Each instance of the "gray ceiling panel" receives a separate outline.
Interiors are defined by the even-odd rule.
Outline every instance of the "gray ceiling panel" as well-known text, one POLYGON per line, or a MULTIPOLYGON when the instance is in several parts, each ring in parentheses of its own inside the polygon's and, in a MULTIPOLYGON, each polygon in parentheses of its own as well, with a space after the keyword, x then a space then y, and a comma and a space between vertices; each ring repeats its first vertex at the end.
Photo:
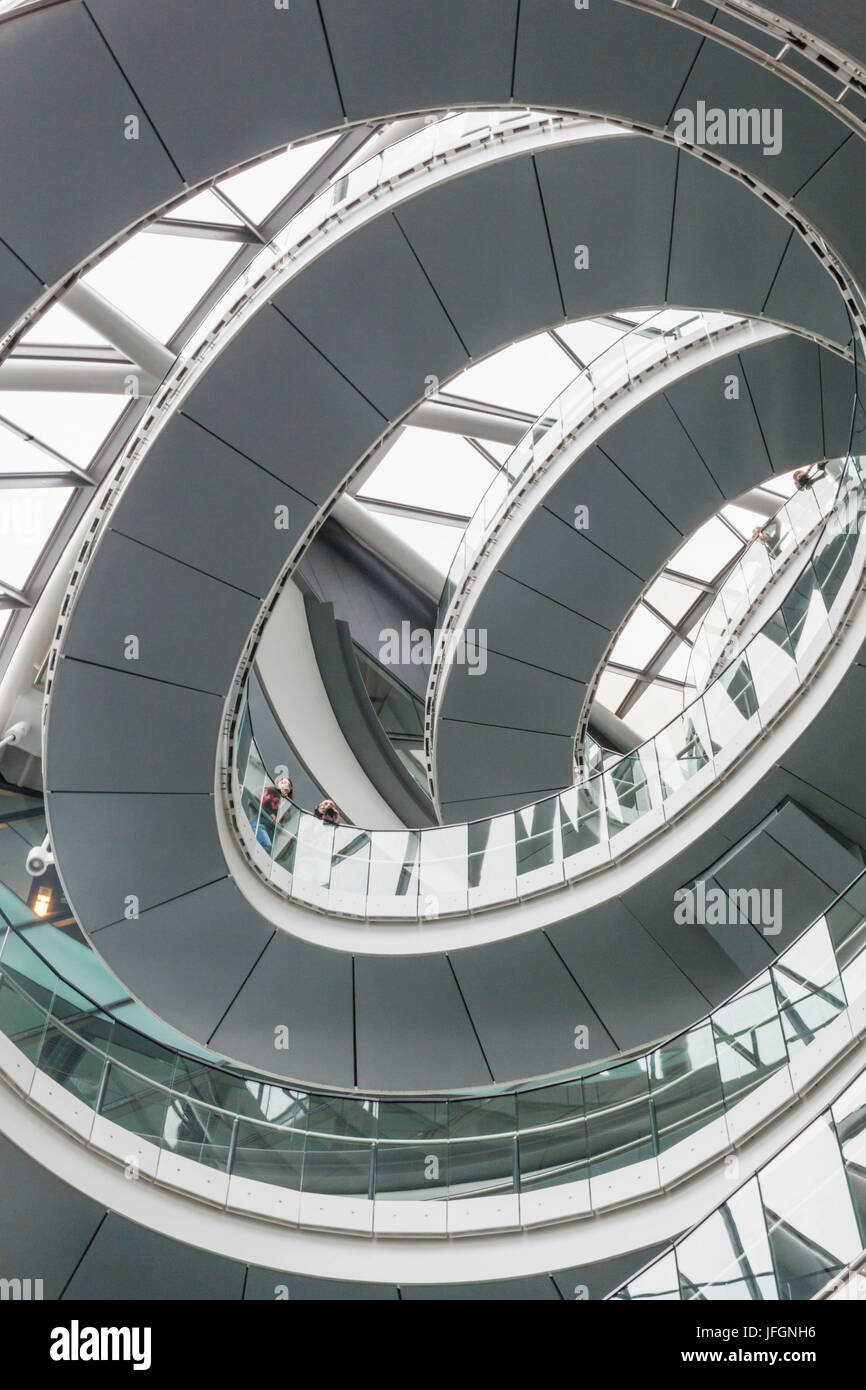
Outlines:
POLYGON ((353 0, 322 0, 322 11, 348 118, 466 102, 506 104, 510 97, 517 0, 474 0, 470 7, 462 0, 442 0, 433 9, 406 4, 404 0, 369 0, 361 7, 353 0))
MULTIPOLYGON (((663 395, 656 395, 647 400, 636 410, 617 423, 599 441, 600 447, 653 503, 668 517, 684 536, 717 510, 722 500, 722 494, 677 416, 663 395)), ((625 617, 626 607, 612 617, 614 625, 625 617)))
POLYGON ((821 351, 819 358, 823 407, 824 447, 828 457, 844 456, 850 447, 855 387, 855 369, 853 364, 827 351, 821 351))
MULTIPOLYGON (((618 137, 536 155, 538 173, 567 314, 574 318, 639 305, 664 304, 677 156, 674 149, 645 137, 618 137), (575 269, 575 247, 587 246, 589 263, 585 269, 575 269)), ((580 25, 584 17, 578 14, 575 21, 580 25)))
MULTIPOLYGON (((770 32, 760 29, 729 13, 717 9, 711 20, 712 26, 723 33, 730 34, 768 54, 775 55, 779 50, 779 40, 770 32)), ((707 7, 704 0, 681 0, 680 9, 701 18, 707 18, 707 7)))
POLYGON ((389 1285, 310 1277, 279 1269, 250 1266, 157 1233, 101 1207, 46 1170, 6 1140, 0 1138, 0 1209, 5 1202, 1 1278, 41 1278, 44 1298, 89 1301, 139 1300, 216 1302, 245 1300, 273 1302, 287 1297, 292 1301, 465 1300, 530 1300, 577 1296, 577 1287, 587 1288, 590 1299, 600 1299, 656 1254, 656 1246, 605 1261, 543 1275, 468 1284, 389 1285))
POLYGON ((620 897, 622 902, 711 1004, 724 1000, 745 982, 743 974, 712 938, 703 926, 679 924, 674 921, 675 891, 693 880, 730 848, 730 842, 714 829, 695 840, 685 852, 620 897))
MULTIPOLYGON (((441 788, 449 800, 471 799, 480 795, 503 796, 521 792, 523 803, 531 801, 550 787, 563 787, 571 783, 573 774, 572 755, 573 735, 557 735, 510 730, 449 720, 440 724, 437 745, 437 765, 441 788)), ((477 813, 484 814, 483 806, 477 813)))
POLYGON ((357 957, 355 964, 355 991, 358 1085, 406 1092, 487 1085, 492 1080, 448 962, 442 954, 411 957, 357 957), (402 1039, 399 1048, 394 1045, 395 1035, 402 1039))
POLYGON ((148 455, 146 466, 137 472, 124 496, 122 516, 117 518, 119 531, 163 551, 208 574, 261 597, 266 594, 295 540, 310 522, 315 509, 309 501, 181 414, 174 418, 169 429, 157 439, 148 455), (288 517, 276 510, 288 506, 288 517))
POLYGON ((681 541, 680 534, 600 449, 593 447, 581 457, 545 500, 544 506, 569 524, 573 525, 578 505, 588 507, 587 534, 597 545, 648 581, 681 541))
POLYGON ((443 381, 466 363, 466 352, 393 216, 385 215, 338 244, 277 296, 275 303, 316 346, 364 392, 383 414, 393 419, 424 395, 431 374, 443 381))
POLYGON ((65 1300, 88 1300, 221 1301, 242 1299, 246 1271, 243 1264, 165 1237, 114 1214, 109 1213, 92 1244, 87 1248, 64 1296, 65 1300))
POLYGON ((769 965, 775 957, 768 940, 748 921, 742 920, 737 899, 727 895, 724 887, 716 879, 709 877, 701 880, 704 889, 695 889, 710 894, 714 891, 726 896, 724 912, 711 911, 707 914, 712 920, 718 915, 724 917, 722 921, 709 920, 704 923, 706 932, 732 961, 745 980, 752 979, 769 965))
MULTIPOLYGON (((617 261, 661 300, 673 164, 680 171, 668 302, 759 311, 768 295, 772 312, 787 317, 796 299, 820 329, 837 320, 816 262, 796 249, 782 220, 737 183, 684 153, 622 137, 539 161, 519 159, 432 190, 397 214, 432 285, 404 257, 401 286, 423 328, 410 343, 394 335, 367 354, 355 320, 338 321, 312 305, 300 280, 292 293, 299 320, 321 352, 271 307, 218 360, 188 406, 202 430, 185 421, 175 469, 192 495, 202 487, 225 505, 236 532, 203 509, 199 526, 164 474, 150 497, 142 474, 131 494, 129 534, 213 577, 260 595, 296 533, 256 545, 256 525, 292 485, 307 499, 323 500, 409 394, 430 344, 445 358, 454 345, 447 314, 476 356, 564 314, 550 242, 556 243, 563 294, 572 313, 585 312, 591 293, 610 293, 617 261), (596 289, 569 270, 569 243, 590 240, 596 289), (188 442, 207 428, 220 471, 209 490, 204 446, 184 473, 188 442), (257 461, 238 463, 237 511, 224 488, 235 461, 228 444, 257 461), (618 244, 602 231, 618 225, 618 244)), ((155 0, 146 13, 132 0, 93 0, 93 11, 133 82, 128 86, 83 6, 62 6, 0 26, 0 67, 14 112, 39 108, 31 131, 40 160, 25 157, 0 232, 37 273, 95 245, 180 185, 145 119, 139 149, 117 146, 124 115, 141 101, 188 179, 343 118, 320 15, 324 12, 347 102, 442 102, 474 75, 501 101, 514 57, 519 99, 553 104, 558 84, 577 101, 663 121, 676 102, 699 42, 681 27, 608 0, 579 12, 557 0, 522 0, 517 48, 512 51, 515 0, 487 0, 469 8, 453 0, 424 18, 398 0, 373 0, 363 15, 347 0, 294 0, 288 10, 242 17, 234 0, 212 0, 206 29, 192 0, 155 0), (264 74, 253 103, 236 74, 253 68, 264 74), (40 99, 48 89, 71 115, 67 126, 40 99), (381 63, 386 25, 394 62, 381 63)), ((105 926, 95 940, 132 987, 184 1030, 206 1038, 216 1027, 228 1050, 247 1048, 273 1070, 275 1049, 261 1022, 280 1010, 290 1013, 285 1072, 352 1085, 350 961, 270 934, 226 879, 146 909, 140 921, 105 926)), ((129 815, 127 835, 155 896, 180 884, 157 860, 156 841, 169 820, 197 875, 212 864, 213 839, 184 831, 184 816, 212 790, 220 699, 66 657, 57 672, 47 773, 52 787, 172 793, 129 815)), ((456 954, 483 1019, 481 1039, 497 1076, 512 1077, 574 1064, 573 1027, 588 1013, 599 1055, 613 1046, 591 1008, 604 1009, 587 983, 588 1003, 543 935, 456 954)), ((671 956, 691 982, 675 997, 683 1013, 691 990, 717 1000, 741 982, 742 969, 707 932, 672 924, 673 890, 730 849, 731 817, 724 832, 712 832, 626 897, 632 916, 647 929, 645 970, 671 956)), ((786 144, 776 162, 748 149, 733 153, 787 186, 826 159, 800 199, 856 267, 862 253, 862 153, 853 140, 833 155, 825 115, 801 129, 802 99, 785 91, 786 144)), ((454 776, 453 804, 473 805, 482 770, 493 769, 499 802, 542 795, 570 739, 474 725, 465 717, 442 725, 454 776), (510 739, 505 757, 491 735, 510 739)), ((801 784, 809 805, 836 806, 840 825, 866 816, 861 770, 863 682, 852 675, 826 712, 823 740, 810 730, 790 756, 791 770, 766 784, 801 784)), ((549 587, 563 601, 533 600, 535 618, 583 610, 583 592, 616 608, 593 632, 621 619, 633 593, 615 593, 614 575, 646 570, 652 548, 613 560, 567 524, 569 514, 544 510, 569 543, 569 558, 560 566, 527 543, 520 585, 499 576, 499 594, 549 587)), ((686 531, 718 506, 718 494, 670 409, 643 474, 639 440, 622 437, 610 457, 686 531)), ((727 70, 748 73, 741 100, 774 103, 775 81, 708 43, 685 89, 689 99, 727 70)), ((756 367, 758 408, 778 417, 775 450, 804 435, 790 392, 756 367)), ((436 988, 414 981, 391 1047, 413 1058, 419 1016, 440 1027, 436 988)), ((534 637, 533 660, 574 677, 579 634, 560 629, 534 637)), ((81 807, 81 841, 109 839, 106 801, 123 827, 121 797, 70 798, 65 812, 81 807)), ((324 293, 351 305, 357 245, 316 268, 324 293)), ((396 1065, 372 1030, 380 992, 369 988, 367 1070, 396 1065)), ((784 888, 803 910, 816 881, 798 862, 784 888)), ((94 625, 71 639, 96 660, 106 659, 106 633, 94 625)), ((613 995, 610 958, 602 951, 588 963, 601 995, 613 995)), ((363 284, 367 320, 378 310, 378 280, 363 284)), ((842 391, 832 370, 823 386, 825 411, 842 391)), ((660 989, 644 1024, 662 1029, 660 989)), ((764 843, 756 872, 779 874, 764 843)), ((104 563, 132 543, 113 537, 104 563)), ((169 586, 155 577, 152 592, 166 600, 169 586)))
POLYGON ((858 0, 837 0, 830 6, 822 6, 818 11, 813 0, 773 0, 773 9, 798 24, 807 25, 811 32, 821 33, 856 58, 866 58, 866 15, 858 0))
POLYGON ((46 764, 46 784, 51 790, 165 792, 212 792, 222 700, 216 696, 63 658, 56 676, 52 695, 50 744, 46 764))
POLYGON ((560 924, 546 933, 583 987, 620 1049, 636 1048, 676 1027, 689 1025, 705 1011, 705 999, 621 902, 613 901, 594 909, 592 913, 560 924), (627 960, 629 972, 642 981, 640 997, 626 1001, 622 992, 623 964, 627 960))
POLYGON ((313 1278, 279 1271, 250 1267, 244 1291, 244 1300, 272 1302, 287 1297, 293 1303, 297 1301, 397 1301, 400 1296, 396 1286, 388 1285, 313 1278))
POLYGON ((585 683, 541 669, 524 661, 518 661, 492 651, 487 654, 487 668, 483 675, 465 666, 455 666, 449 674, 447 697, 448 719, 474 721, 506 727, 531 728, 540 731, 574 735, 586 688, 585 683))
POLYGON ((543 933, 531 933, 494 944, 452 952, 451 961, 494 1078, 502 1081, 558 1071, 609 1055, 616 1047, 596 1014, 543 933), (588 1027, 588 1048, 575 1050, 577 1028, 588 1027))
POLYGON ((610 628, 584 617, 562 604, 502 572, 498 571, 492 575, 471 614, 471 627, 488 632, 488 645, 500 653, 576 680, 588 681, 610 638, 610 628))
POLYGON ((781 15, 807 27, 810 31, 822 34, 855 57, 866 58, 866 15, 859 0, 835 0, 834 4, 815 6, 815 0, 773 0, 772 9, 781 15))
POLYGON ((231 682, 237 660, 260 607, 257 599, 126 537, 109 532, 104 537, 87 574, 87 602, 81 605, 73 620, 65 649, 67 656, 217 694, 224 694, 231 682), (126 658, 129 651, 135 651, 134 659, 126 658))
POLYGON ((631 109, 637 119, 659 125, 664 124, 701 42, 697 35, 607 0, 594 0, 581 10, 557 0, 522 0, 515 72, 515 96, 522 101, 552 103, 605 115, 631 109))
MULTIPOLYGON (((812 343, 787 337, 727 356, 682 379, 663 394, 648 399, 602 437, 601 444, 580 457, 544 503, 530 515, 472 610, 472 625, 487 632, 488 648, 515 659, 496 673, 498 688, 510 691, 505 704, 498 695, 493 716, 486 683, 455 666, 439 704, 439 718, 562 733, 568 694, 532 675, 533 665, 588 680, 606 649, 609 631, 623 618, 640 587, 654 575, 679 544, 680 534, 659 510, 664 506, 685 534, 717 509, 724 497, 735 498, 774 471, 760 424, 771 442, 789 432, 796 436, 810 462, 821 453, 822 411, 816 383, 819 356, 828 367, 828 391, 838 382, 840 359, 812 343), (571 610, 583 608, 588 617, 605 624, 576 631, 571 610), (577 504, 589 507, 589 528, 583 533, 572 525, 577 504), (748 387, 752 377, 760 383, 761 423, 748 387), (728 400, 731 376, 738 380, 738 397, 728 400), (615 580, 627 575, 628 585, 617 588, 615 580)), ((462 779, 462 769, 450 750, 448 762, 437 756, 438 794, 453 819, 468 801, 476 812, 489 809, 482 797, 502 760, 508 761, 508 740, 504 737, 501 757, 492 756, 488 772, 479 771, 476 791, 456 790, 449 779, 452 772, 462 779)), ((543 764, 552 781, 558 781, 556 761, 543 764)))
MULTIPOLYGON (((793 194, 845 139, 847 127, 783 80, 720 43, 710 40, 703 45, 676 104, 678 110, 695 111, 698 101, 706 102, 706 108, 743 109, 782 113, 776 131, 780 147, 775 154, 766 154, 762 143, 735 142, 708 146, 710 152, 746 169, 787 195, 793 194)), ((773 138, 771 126, 766 134, 773 138)))
MULTIPOLYGON (((213 1047, 250 1065, 310 1082, 351 1088, 355 1084, 352 1027, 352 958, 348 953, 325 950, 277 931, 212 1037, 213 1047), (288 1048, 278 1047, 285 1035, 275 1030, 288 1027, 288 1048)), ((243 928, 240 924, 236 935, 243 936, 243 928)))
POLYGON ((13 252, 0 242, 0 325, 4 329, 16 319, 40 294, 42 285, 38 278, 32 273, 13 252))
POLYGON ((761 821, 776 812, 789 795, 798 796, 793 789, 795 780, 777 766, 772 768, 750 795, 718 820, 717 828, 733 845, 752 832, 761 821))
POLYGON ((616 626, 624 617, 642 587, 640 577, 589 541, 586 535, 545 509, 540 509, 534 515, 531 523, 521 530, 504 555, 500 565, 503 572, 536 589, 597 623, 610 627, 616 626))
POLYGON ((551 1276, 565 1300, 572 1301, 582 1296, 592 1300, 603 1300, 621 1284, 641 1269, 665 1249, 665 1244, 658 1244, 590 1264, 554 1272, 551 1276), (578 1292, 584 1290, 588 1291, 586 1295, 578 1292))
POLYGON ((828 905, 835 895, 831 888, 797 860, 793 853, 787 850, 763 830, 744 846, 727 862, 715 869, 714 877, 729 893, 735 890, 760 893, 760 904, 756 913, 757 895, 749 908, 749 917, 776 954, 792 942, 828 905))
POLYGON ((95 934, 95 947, 135 997, 144 1002, 154 1001, 160 1016, 185 1035, 204 1042, 214 1031, 273 933, 273 928, 252 910, 229 879, 224 879, 141 913, 139 920, 125 920, 105 927, 95 934))
MULTIPOLYGON (((742 360, 737 353, 718 361, 670 386, 665 392, 665 396, 725 495, 733 498, 768 477, 773 470, 743 373, 742 360), (734 399, 728 397, 734 389, 737 393, 734 399)), ((744 357, 749 358, 758 349, 751 349, 744 357)))
POLYGON ((832 341, 845 345, 851 340, 851 329, 838 286, 805 241, 794 231, 764 309, 767 316, 780 322, 797 326, 805 325, 832 341))
POLYGON ((83 1251, 94 1235, 104 1214, 102 1208, 62 1181, 17 1148, 4 1136, 0 1136, 0 1228, 3 1234, 0 1249, 0 1279, 42 1279, 44 1299, 57 1300, 74 1271, 83 1251))
POLYGON ((397 216, 433 286, 471 355, 480 356, 502 346, 513 338, 562 320, 563 312, 533 161, 524 158, 501 162, 469 177, 457 178, 401 207, 397 216))
POLYGON ((749 390, 775 471, 784 472, 803 464, 808 464, 823 456, 822 408, 817 346, 797 337, 789 337, 778 343, 754 349, 742 358, 749 390))
POLYGON ((866 786, 864 782, 862 753, 864 737, 863 711, 866 707, 866 668, 855 665, 822 711, 820 719, 812 724, 783 758, 782 767, 860 816, 866 815, 866 786))
POLYGON ((844 890, 863 867, 863 856, 851 850, 794 802, 787 802, 767 826, 767 834, 795 856, 797 860, 837 893, 844 890))
POLYGON ((863 143, 852 134, 843 147, 809 180, 794 201, 807 215, 815 219, 827 241, 842 255, 861 284, 866 280, 866 247, 862 233, 866 211, 866 150, 863 143))
POLYGON ((67 890, 88 929, 97 929, 124 917, 128 895, 136 895, 141 911, 225 876, 226 870, 218 839, 212 797, 204 795, 147 796, 59 793, 50 796, 51 830, 64 850, 59 861, 67 890), (93 873, 93 854, 99 854, 99 873, 93 873), (172 852, 177 845, 183 845, 182 856, 172 852))
MULTIPOLYGON (((3 190, 0 234, 44 281, 50 284, 107 239, 183 187, 136 97, 118 69, 83 5, 62 5, 45 24, 43 15, 23 16, 0 31, 0 126, 11 136, 0 144, 0 186, 3 190), (126 121, 131 114, 139 119, 138 137, 126 139, 126 121)), ((164 30, 152 30, 165 49, 164 30)))
POLYGON ((381 414, 273 307, 262 310, 239 338, 222 353, 185 404, 185 413, 313 501, 323 501, 378 435, 385 423, 381 414))
POLYGON ((151 0, 145 9, 135 0, 94 0, 91 8, 115 54, 187 179, 191 183, 301 136, 341 124, 343 116, 315 0, 292 0, 289 8, 279 9, 273 4, 240 7, 235 0, 208 0, 208 21, 204 25, 198 0, 151 0), (195 82, 191 75, 200 73, 202 80, 195 82))
MULTIPOLYGON (((803 809, 857 844, 866 845, 866 818, 847 808, 843 803, 777 765, 735 809, 720 819, 719 828, 733 844, 790 797, 794 799, 803 809)), ((815 744, 815 756, 823 762, 826 752, 815 744)), ((851 747, 857 751, 862 745, 862 729, 858 736, 859 742, 851 747)), ((832 732, 828 731, 826 737, 832 740, 832 732)))
POLYGON ((484 1283, 440 1285, 400 1285, 401 1301, 561 1301, 550 1275, 538 1275, 511 1279, 492 1280, 484 1283))
POLYGON ((744 185, 684 151, 680 155, 669 282, 667 299, 673 304, 733 310, 760 315, 789 239, 790 227, 744 185))

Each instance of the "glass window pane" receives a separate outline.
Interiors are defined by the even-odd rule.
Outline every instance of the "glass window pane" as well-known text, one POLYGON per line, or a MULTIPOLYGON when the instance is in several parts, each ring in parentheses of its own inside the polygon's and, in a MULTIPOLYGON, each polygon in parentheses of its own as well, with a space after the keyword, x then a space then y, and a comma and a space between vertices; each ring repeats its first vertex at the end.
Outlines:
POLYGON ((718 1117, 723 1112, 724 1102, 711 1024, 705 1023, 656 1049, 649 1057, 652 1100, 659 1150, 662 1152, 718 1117))
POLYGON ((759 1172, 759 1180, 780 1298, 799 1301, 811 1298, 834 1276, 861 1252, 862 1246, 836 1136, 829 1116, 823 1115, 759 1172))
POLYGON ((712 1013, 712 1023, 723 1088, 728 1106, 740 1100, 787 1062, 787 1053, 775 995, 769 972, 765 972, 727 1003, 712 1013))
POLYGON ((682 1297, 686 1300, 695 1299, 761 1301, 778 1297, 773 1266, 757 1181, 752 1179, 715 1213, 702 1223, 676 1247, 682 1297))
POLYGON ((583 1078, 590 1167, 592 1176, 651 1158, 655 1152, 650 1106, 647 1064, 643 1057, 583 1078))
POLYGON ((304 1132, 274 1128, 242 1119, 238 1124, 232 1167, 232 1175, 294 1189, 300 1191, 302 1183, 304 1132))

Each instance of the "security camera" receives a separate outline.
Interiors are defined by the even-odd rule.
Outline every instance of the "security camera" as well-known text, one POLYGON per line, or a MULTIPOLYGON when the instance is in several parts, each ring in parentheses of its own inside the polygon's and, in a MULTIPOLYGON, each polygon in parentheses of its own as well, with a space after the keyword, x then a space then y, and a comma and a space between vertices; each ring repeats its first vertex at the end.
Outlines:
POLYGON ((31 848, 26 857, 26 871, 32 877, 41 877, 49 867, 53 865, 55 861, 47 836, 41 845, 31 848))
POLYGON ((0 747, 20 744, 30 731, 30 725, 23 721, 19 721, 10 727, 0 741, 0 747))

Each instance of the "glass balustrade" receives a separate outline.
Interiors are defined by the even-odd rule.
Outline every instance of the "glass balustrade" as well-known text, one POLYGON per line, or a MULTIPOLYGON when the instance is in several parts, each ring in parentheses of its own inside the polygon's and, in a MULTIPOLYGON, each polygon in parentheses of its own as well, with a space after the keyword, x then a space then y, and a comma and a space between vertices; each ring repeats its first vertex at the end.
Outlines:
POLYGON ((759 535, 753 539, 732 568, 707 612, 696 635, 685 678, 686 685, 701 691, 724 656, 726 645, 737 626, 747 614, 755 608, 770 583, 788 564, 793 556, 815 535, 817 528, 828 521, 834 513, 846 460, 838 459, 828 462, 824 471, 816 477, 810 488, 796 493, 762 524, 759 535))
MULTIPOLYGON (((471 832, 431 829, 414 833, 401 844, 385 831, 333 835, 296 807, 285 806, 276 819, 261 811, 261 794, 269 779, 242 706, 231 723, 238 739, 230 753, 230 780, 242 840, 256 869, 283 894, 332 914, 397 921, 458 914, 502 903, 567 882, 619 853, 658 826, 710 780, 720 763, 762 731, 762 703, 784 693, 785 679, 800 680, 799 655, 832 632, 840 614, 823 612, 862 563, 856 542, 860 534, 863 484, 859 461, 849 457, 841 472, 849 494, 846 537, 814 560, 821 568, 819 584, 799 590, 705 695, 657 737, 594 778, 577 799, 573 787, 539 805, 538 815, 550 821, 544 847, 532 836, 533 854, 526 851, 526 812, 477 825, 471 832)), ((711 339, 732 324, 729 315, 663 310, 633 329, 599 356, 557 399, 514 450, 484 496, 458 549, 442 595, 440 612, 444 614, 491 527, 514 492, 539 470, 573 429, 614 392, 683 347, 711 339)), ((227 317, 234 317, 241 304, 239 289, 251 285, 358 199, 401 175, 485 139, 505 139, 515 126, 561 127, 584 124, 580 118, 554 117, 535 112, 460 112, 409 134, 335 179, 283 227, 198 324, 185 353, 196 357, 227 317)), ((824 497, 817 488, 790 501, 779 522, 779 544, 804 533, 824 497)), ((748 594, 757 586, 768 561, 754 546, 741 580, 748 594)), ((844 529, 835 503, 824 526, 844 529)))
MULTIPOLYGON (((515 1091, 451 1097, 381 1098, 313 1093, 269 1077, 220 1066, 214 1055, 165 1044, 163 1026, 136 1005, 136 1028, 111 1006, 122 988, 94 953, 38 920, 6 890, 1 914, 7 923, 0 945, 0 1030, 29 1061, 99 1115, 159 1148, 227 1173, 296 1189, 336 1194, 418 1200, 521 1191, 589 1179, 658 1157, 734 1108, 817 1040, 842 1011, 866 992, 866 871, 768 968, 705 1019, 643 1055, 583 1069, 566 1079, 515 1091), (50 957, 87 979, 87 992, 63 976, 50 957)), ((547 868, 549 831, 555 821, 547 817, 524 840, 531 873, 547 868)), ((407 837, 394 835, 391 856, 379 866, 388 887, 414 862, 407 837)))
POLYGON ((517 444, 480 500, 452 561, 440 599, 437 625, 443 633, 443 645, 447 640, 451 604, 488 538, 493 524, 506 509, 514 493, 541 472, 568 437, 619 390, 635 381, 644 373, 666 361, 687 346, 714 341, 718 335, 743 322, 723 313, 696 313, 663 309, 627 332, 592 361, 557 398, 517 444))
POLYGON ((468 111, 432 120, 421 129, 394 139, 385 148, 364 159, 347 172, 338 173, 327 186, 270 236, 268 243, 223 292, 197 324, 193 337, 183 350, 186 356, 195 355, 197 346, 207 341, 228 316, 232 318, 241 304, 240 296, 264 276, 269 276, 319 235, 327 236, 355 204, 377 198, 404 179, 437 161, 444 162, 483 142, 504 141, 519 127, 540 133, 581 127, 587 124, 586 118, 561 116, 523 110, 468 111))
POLYGON ((332 915, 397 922, 455 916, 515 901, 568 883, 619 855, 673 818, 767 729, 830 645, 861 577, 866 559, 866 474, 861 456, 853 454, 828 477, 822 493, 785 506, 785 525, 793 537, 814 533, 819 505, 828 508, 795 581, 764 625, 694 701, 648 741, 580 784, 513 812, 467 823, 400 832, 328 826, 287 800, 273 814, 262 797, 271 782, 256 743, 244 699, 236 723, 231 783, 240 839, 257 871, 287 898, 332 915))
POLYGON ((807 1301, 861 1256, 866 1244, 866 1075, 864 1071, 836 1100, 717 1209, 609 1297, 616 1301, 807 1301))

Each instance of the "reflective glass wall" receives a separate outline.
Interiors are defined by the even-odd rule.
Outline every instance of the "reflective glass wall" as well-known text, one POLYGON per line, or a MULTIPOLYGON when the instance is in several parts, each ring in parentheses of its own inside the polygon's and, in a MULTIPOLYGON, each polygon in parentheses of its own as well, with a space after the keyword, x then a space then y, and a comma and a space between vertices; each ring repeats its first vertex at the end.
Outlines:
MULTIPOLYGON (((452 1097, 370 1097, 314 1092, 227 1066, 213 1054, 191 1046, 127 996, 123 987, 72 929, 65 904, 58 902, 54 921, 41 920, 28 903, 33 888, 23 875, 2 887, 0 911, 0 1029, 33 1064, 98 1114, 159 1147, 222 1171, 301 1190, 395 1199, 433 1200, 478 1194, 522 1192, 601 1176, 666 1154, 703 1127, 727 1113, 814 1043, 847 1006, 866 991, 866 872, 775 963, 703 1021, 648 1053, 590 1068, 546 1085, 452 1097)), ((22 866, 27 845, 0 827, 0 860, 22 866)))
POLYGON ((811 1299, 866 1249, 866 1073, 862 1073, 835 1102, 720 1207, 612 1296, 615 1300, 802 1301, 811 1299))

